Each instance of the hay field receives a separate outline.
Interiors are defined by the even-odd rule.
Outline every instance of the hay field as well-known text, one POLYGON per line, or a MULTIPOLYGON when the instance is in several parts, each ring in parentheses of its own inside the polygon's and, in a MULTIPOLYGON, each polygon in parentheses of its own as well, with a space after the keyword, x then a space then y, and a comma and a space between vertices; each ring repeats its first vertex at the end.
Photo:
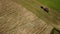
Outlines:
POLYGON ((50 33, 53 28, 51 25, 47 25, 44 21, 40 19, 34 14, 30 11, 23 7, 22 5, 18 4, 17 3, 10 0, 0 0, 0 34, 50 34, 50 33))
POLYGON ((60 9, 60 7, 59 9, 60 5, 59 0, 12 0, 15 2, 19 4, 20 4, 25 7, 37 16, 41 19, 45 21, 47 23, 53 25, 53 27, 58 28, 56 29, 60 30, 60 11, 59 13, 60 9), (42 6, 50 8, 49 9, 49 13, 47 13, 39 7, 42 6))

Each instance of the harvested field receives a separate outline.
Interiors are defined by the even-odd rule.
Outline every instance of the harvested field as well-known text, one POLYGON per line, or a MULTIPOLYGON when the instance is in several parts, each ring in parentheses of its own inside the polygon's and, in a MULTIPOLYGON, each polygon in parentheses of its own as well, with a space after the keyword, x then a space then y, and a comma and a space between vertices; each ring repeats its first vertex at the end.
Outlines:
POLYGON ((60 7, 59 9, 60 5, 60 0, 12 0, 15 2, 22 5, 23 6, 29 10, 33 13, 38 17, 44 21, 48 24, 50 24, 57 29, 60 30, 60 7), (41 6, 48 7, 49 11, 48 13, 47 13, 39 7, 41 6))
POLYGON ((44 21, 40 19, 34 14, 30 11, 25 8, 19 4, 16 3, 10 0, 0 0, 0 5, 1 3, 0 8, 1 6, 0 11, 0 34, 50 34, 50 33, 53 28, 51 25, 47 25, 44 21))

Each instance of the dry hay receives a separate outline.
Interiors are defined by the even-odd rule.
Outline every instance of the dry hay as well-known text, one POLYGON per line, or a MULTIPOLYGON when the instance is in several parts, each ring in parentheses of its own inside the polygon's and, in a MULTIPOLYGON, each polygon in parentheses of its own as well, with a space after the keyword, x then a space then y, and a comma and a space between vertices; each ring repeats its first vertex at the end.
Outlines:
POLYGON ((48 25, 43 21, 41 20, 37 17, 31 12, 27 10, 27 9, 16 3, 9 0, 0 0, 0 34, 50 34, 51 31, 53 27, 49 25, 48 25))

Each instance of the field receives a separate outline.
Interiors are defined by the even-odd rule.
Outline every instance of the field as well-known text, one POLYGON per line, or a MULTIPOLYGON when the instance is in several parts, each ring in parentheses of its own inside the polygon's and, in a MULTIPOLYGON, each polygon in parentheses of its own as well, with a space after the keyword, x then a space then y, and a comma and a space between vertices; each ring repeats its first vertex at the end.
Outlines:
POLYGON ((47 25, 44 21, 38 18, 35 14, 28 10, 24 7, 22 5, 18 4, 17 3, 10 0, 0 0, 0 34, 50 34, 52 29, 54 28, 50 25, 47 25))
POLYGON ((31 11, 33 13, 41 19, 45 21, 46 23, 51 24, 56 28, 59 30, 60 30, 60 11, 59 13, 60 9, 59 6, 60 8, 60 0, 12 0, 15 2, 22 5, 24 7, 31 11), (49 9, 49 13, 47 13, 39 7, 42 6, 50 8, 49 9))
POLYGON ((39 2, 43 4, 48 6, 49 7, 58 11, 60 11, 60 7, 59 9, 60 5, 60 0, 38 0, 39 2))

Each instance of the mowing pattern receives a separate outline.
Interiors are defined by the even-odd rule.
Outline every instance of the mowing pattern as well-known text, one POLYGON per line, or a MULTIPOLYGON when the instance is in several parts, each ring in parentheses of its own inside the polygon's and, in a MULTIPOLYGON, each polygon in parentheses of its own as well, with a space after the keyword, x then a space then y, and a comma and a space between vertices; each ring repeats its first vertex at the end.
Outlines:
POLYGON ((44 0, 39 1, 37 0, 12 0, 15 2, 19 4, 20 4, 28 9, 35 14, 37 15, 35 16, 37 16, 41 19, 45 21, 46 23, 51 24, 56 28, 60 30, 60 12, 55 10, 54 9, 49 7, 46 5, 41 4, 40 2, 44 0), (47 13, 39 7, 41 6, 41 5, 45 7, 48 7, 49 9, 49 13, 47 13))
POLYGON ((26 9, 20 5, 16 4, 18 3, 13 2, 10 0, 0 0, 0 5, 1 3, 0 8, 0 34, 50 34, 51 31, 53 27, 49 25, 47 25, 44 21, 40 20, 37 16, 36 18, 36 15, 35 15, 31 12, 26 9))

